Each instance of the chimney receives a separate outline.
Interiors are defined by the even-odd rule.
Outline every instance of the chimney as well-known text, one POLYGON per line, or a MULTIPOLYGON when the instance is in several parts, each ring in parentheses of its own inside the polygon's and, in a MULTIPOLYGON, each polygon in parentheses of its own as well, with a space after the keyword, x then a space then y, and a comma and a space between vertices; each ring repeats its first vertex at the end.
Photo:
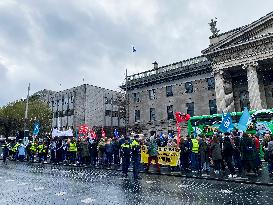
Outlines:
POLYGON ((154 69, 158 69, 158 63, 155 61, 156 62, 152 63, 154 65, 154 69))

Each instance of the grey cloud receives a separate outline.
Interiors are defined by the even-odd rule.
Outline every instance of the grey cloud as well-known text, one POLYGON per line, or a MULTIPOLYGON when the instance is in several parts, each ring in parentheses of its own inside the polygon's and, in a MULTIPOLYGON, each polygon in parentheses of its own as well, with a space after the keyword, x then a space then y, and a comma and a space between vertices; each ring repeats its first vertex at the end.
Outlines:
POLYGON ((208 46, 210 34, 208 24, 210 18, 218 17, 218 26, 223 32, 249 23, 270 12, 270 0, 265 0, 262 4, 255 0, 247 1, 248 8, 246 8, 246 1, 202 0, 186 0, 176 1, 154 0, 148 1, 142 0, 136 1, 116 0, 118 1, 96 0, 28 0, 24 1, 16 0, 11 1, 2 0, 0 4, 0 59, 4 59, 6 63, 4 69, 0 67, 0 85, 1 91, 0 106, 12 100, 20 98, 25 95, 28 82, 32 85, 32 92, 46 88, 56 90, 60 89, 59 84, 61 83, 63 89, 79 85, 85 77, 85 83, 92 84, 116 90, 124 80, 124 72, 127 67, 130 74, 152 68, 152 62, 156 60, 162 65, 201 55, 200 51, 208 46), (137 52, 132 55, 132 45, 136 46, 137 52))

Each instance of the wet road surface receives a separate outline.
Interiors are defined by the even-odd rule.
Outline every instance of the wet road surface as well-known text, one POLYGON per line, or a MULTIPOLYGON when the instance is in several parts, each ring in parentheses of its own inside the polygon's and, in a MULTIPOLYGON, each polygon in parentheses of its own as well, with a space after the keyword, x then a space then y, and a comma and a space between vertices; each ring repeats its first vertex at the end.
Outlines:
POLYGON ((189 179, 177 177, 154 175, 141 174, 142 179, 138 181, 132 179, 131 172, 128 178, 124 178, 120 171, 74 167, 67 167, 61 166, 33 164, 9 162, 7 166, 0 164, 0 205, 35 204, 43 205, 48 204, 105 204, 109 205, 114 204, 128 204, 132 205, 141 204, 155 204, 157 205, 174 204, 255 204, 269 205, 273 204, 273 188, 269 186, 262 186, 229 182, 212 181, 200 179, 189 179))

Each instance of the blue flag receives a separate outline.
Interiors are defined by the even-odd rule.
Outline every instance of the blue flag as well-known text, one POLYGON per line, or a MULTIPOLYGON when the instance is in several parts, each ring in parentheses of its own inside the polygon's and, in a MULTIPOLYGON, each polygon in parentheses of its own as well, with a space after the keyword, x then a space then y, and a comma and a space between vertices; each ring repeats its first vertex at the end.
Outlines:
POLYGON ((230 113, 227 113, 224 117, 222 121, 220 127, 219 125, 219 130, 223 132, 227 132, 233 129, 234 125, 233 127, 232 119, 230 113))
POLYGON ((114 132, 115 137, 118 138, 119 138, 119 134, 117 129, 115 129, 114 132))
POLYGON ((168 134, 168 139, 173 139, 173 134, 171 133, 168 134))
POLYGON ((162 140, 164 139, 164 136, 162 132, 161 132, 159 137, 161 141, 162 140))
POLYGON ((133 48, 133 52, 136 52, 136 50, 134 46, 133 46, 132 50, 133 48))
POLYGON ((238 124, 238 128, 239 130, 244 132, 246 131, 248 126, 251 121, 251 117, 247 108, 245 107, 242 115, 240 119, 238 124))
POLYGON ((38 122, 37 121, 34 125, 33 131, 33 135, 38 135, 39 133, 40 127, 40 123, 38 122))

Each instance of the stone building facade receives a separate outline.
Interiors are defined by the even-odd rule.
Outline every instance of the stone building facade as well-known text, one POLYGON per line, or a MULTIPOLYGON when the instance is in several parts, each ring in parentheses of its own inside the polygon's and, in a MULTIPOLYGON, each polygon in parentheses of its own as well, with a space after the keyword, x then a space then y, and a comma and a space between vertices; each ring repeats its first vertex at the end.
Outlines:
POLYGON ((215 79, 215 83, 216 97, 218 112, 236 111, 240 111, 243 106, 247 106, 251 109, 255 109, 272 108, 272 92, 273 72, 272 68, 273 64, 273 11, 258 20, 245 26, 218 35, 210 36, 210 46, 202 52, 205 57, 211 61, 212 72, 215 79))
MULTIPOLYGON (((182 61, 165 66, 159 67, 155 61, 154 65, 154 69, 144 72, 132 75, 127 77, 128 110, 129 108, 128 117, 129 127, 136 132, 143 132, 147 134, 152 134, 159 131, 165 133, 175 133, 176 129, 175 118, 175 112, 180 112, 189 113, 190 115, 213 114, 217 112, 214 85, 214 79, 211 75, 212 72, 210 63, 203 55, 195 58, 182 61)), ((126 89, 126 84, 122 87, 126 89)))
POLYGON ((125 96, 123 93, 87 84, 83 84, 83 85, 65 90, 57 92, 51 91, 43 91, 43 100, 47 102, 51 109, 53 114, 52 123, 52 127, 69 127, 78 128, 81 124, 86 124, 91 127, 106 127, 104 128, 125 127, 125 96))
POLYGON ((158 132, 168 133, 176 130, 174 115, 176 111, 187 113, 191 115, 205 115, 217 113, 237 111, 242 111, 245 106, 251 109, 273 108, 273 12, 272 12, 252 23, 224 33, 218 34, 218 29, 210 38, 210 46, 202 51, 202 56, 160 67, 155 61, 153 69, 127 77, 127 83, 121 87, 127 91, 128 104, 127 109, 129 111, 127 117, 129 127, 134 130, 139 130, 147 134, 158 132))

